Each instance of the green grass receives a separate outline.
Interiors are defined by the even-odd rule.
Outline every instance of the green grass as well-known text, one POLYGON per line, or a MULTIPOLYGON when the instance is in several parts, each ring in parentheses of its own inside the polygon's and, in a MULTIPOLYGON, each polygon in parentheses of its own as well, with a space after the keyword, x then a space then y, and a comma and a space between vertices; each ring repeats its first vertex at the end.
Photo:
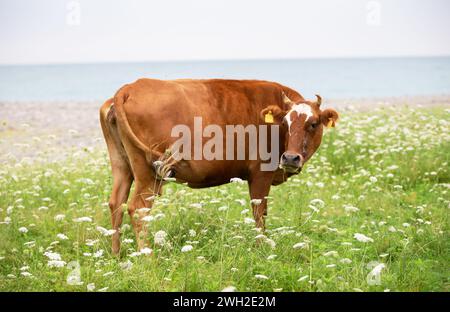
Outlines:
POLYGON ((100 226, 110 229, 110 213, 107 204, 111 186, 111 177, 106 151, 81 152, 63 162, 29 165, 22 163, 5 163, 0 170, 0 291, 86 291, 88 284, 95 283, 95 290, 120 291, 219 291, 228 286, 234 286, 239 291, 449 291, 449 189, 450 121, 448 109, 406 109, 380 109, 373 112, 344 114, 336 129, 327 130, 321 147, 302 173, 280 186, 272 188, 267 224, 266 239, 255 239, 258 233, 246 218, 251 218, 247 184, 234 184, 194 191, 182 185, 168 184, 152 210, 157 219, 149 223, 149 234, 153 250, 153 256, 131 256, 136 247, 128 215, 124 216, 121 257, 113 257, 110 252, 110 237, 103 236, 96 228, 100 226), (48 267, 47 250, 60 254, 62 262, 78 262, 82 285, 68 285, 67 278, 75 266, 48 267), (384 263, 379 282, 373 285, 366 282, 373 265, 384 263), (161 247, 153 244, 154 233, 161 230, 167 233, 167 244, 161 247), (353 238, 356 233, 364 234, 374 240, 365 243, 353 238), (193 251, 182 253, 180 249, 187 244, 193 245, 193 251), (93 221, 77 223, 73 219, 87 216, 93 221), (55 221, 55 215, 65 215, 63 220, 55 221), (292 248, 296 243, 304 243, 302 248, 292 248), (254 278, 258 274, 266 275, 267 279, 254 278), (66 235, 68 239, 57 238, 58 233, 66 235), (29 232, 21 233, 20 227, 25 227, 29 232), (274 248, 267 239, 274 240, 274 248))

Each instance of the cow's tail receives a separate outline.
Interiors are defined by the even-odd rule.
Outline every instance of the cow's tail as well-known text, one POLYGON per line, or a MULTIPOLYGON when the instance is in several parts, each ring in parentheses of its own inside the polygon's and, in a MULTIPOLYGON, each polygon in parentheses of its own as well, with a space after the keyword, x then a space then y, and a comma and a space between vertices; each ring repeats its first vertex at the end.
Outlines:
POLYGON ((145 153, 147 161, 154 161, 164 155, 162 153, 154 150, 145 145, 135 134, 132 130, 125 112, 124 108, 124 104, 128 97, 128 95, 123 89, 118 91, 114 97, 114 103, 115 109, 117 113, 116 117, 119 125, 121 129, 129 140, 139 149, 145 153))

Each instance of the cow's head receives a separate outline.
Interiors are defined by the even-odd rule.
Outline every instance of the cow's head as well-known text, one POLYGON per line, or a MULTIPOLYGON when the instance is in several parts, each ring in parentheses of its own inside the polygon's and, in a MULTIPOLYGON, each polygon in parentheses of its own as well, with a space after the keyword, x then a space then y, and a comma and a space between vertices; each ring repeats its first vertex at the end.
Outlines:
POLYGON ((280 163, 280 168, 290 173, 296 173, 300 172, 304 164, 308 161, 318 148, 321 143, 324 126, 330 127, 334 127, 338 117, 338 113, 333 109, 320 110, 321 98, 318 94, 316 101, 309 101, 305 100, 295 103, 292 101, 283 93, 284 108, 274 105, 270 105, 261 111, 261 117, 267 121, 267 114, 273 115, 273 123, 278 124, 286 128, 285 151, 281 156, 280 163))

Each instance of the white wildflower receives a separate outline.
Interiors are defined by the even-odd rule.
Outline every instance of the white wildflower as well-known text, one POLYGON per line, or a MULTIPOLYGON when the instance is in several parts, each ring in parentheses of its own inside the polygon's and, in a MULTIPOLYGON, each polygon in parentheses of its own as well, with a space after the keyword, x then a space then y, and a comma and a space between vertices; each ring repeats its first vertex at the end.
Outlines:
POLYGON ((301 282, 307 280, 309 277, 309 275, 305 275, 301 277, 298 279, 298 282, 301 282))
POLYGON ((67 240, 68 238, 65 234, 59 233, 58 235, 57 233, 57 238, 61 240, 67 240))
POLYGON ((260 274, 256 274, 254 277, 257 279, 263 280, 267 280, 269 279, 266 275, 260 274))
POLYGON ((65 219, 65 215, 63 214, 59 214, 55 216, 54 219, 56 221, 61 221, 65 219))
POLYGON ((103 255, 104 251, 105 250, 101 249, 97 251, 93 254, 94 259, 95 258, 101 258, 103 255))
POLYGON ((231 178, 230 181, 232 183, 238 183, 240 184, 245 183, 241 178, 235 177, 233 178, 231 178))
POLYGON ((257 205, 260 205, 262 203, 262 199, 252 199, 250 202, 251 204, 259 206, 257 205))
POLYGON ((348 258, 342 258, 340 261, 340 263, 344 264, 348 264, 352 263, 352 260, 348 258))
POLYGON ((95 290, 95 285, 94 283, 90 283, 88 284, 87 285, 87 291, 91 292, 95 290))
POLYGON ((167 233, 165 231, 161 230, 159 231, 157 231, 154 235, 154 242, 156 245, 163 246, 166 244, 167 233))
POLYGON ((43 254, 46 256, 51 260, 61 260, 61 256, 60 254, 56 252, 47 251, 43 254))
POLYGON ((21 227, 17 230, 19 230, 19 232, 23 233, 27 233, 28 231, 29 230, 25 227, 21 227))
POLYGON ((155 218, 154 216, 148 215, 146 216, 145 216, 142 218, 140 219, 145 222, 150 222, 154 220, 155 218))
POLYGON ((96 227, 97 231, 98 231, 104 236, 109 236, 113 235, 116 231, 117 230, 111 229, 109 230, 100 226, 98 226, 96 227))
POLYGON ((367 276, 366 278, 368 285, 380 285, 381 283, 381 271, 385 268, 385 264, 381 263, 377 264, 367 276))
POLYGON ((363 234, 357 233, 355 233, 354 236, 355 239, 361 242, 365 243, 369 242, 373 242, 374 240, 371 238, 363 234))
POLYGON ((80 218, 73 219, 73 221, 78 223, 85 222, 92 222, 92 218, 88 217, 78 217, 80 218))
POLYGON ((255 222, 253 218, 244 218, 244 223, 247 224, 254 224, 255 222))
POLYGON ((360 209, 356 207, 351 205, 343 205, 345 212, 349 213, 354 212, 358 212, 359 210, 360 209))
POLYGON ((301 243, 297 243, 293 245, 293 248, 296 249, 302 249, 307 247, 307 243, 305 242, 299 242, 301 243))
POLYGON ((141 248, 140 253, 146 255, 150 255, 153 251, 153 250, 147 247, 146 247, 142 249, 141 248))
POLYGON ((47 266, 51 268, 55 267, 60 268, 65 266, 66 264, 66 262, 61 260, 50 260, 47 262, 47 266))
POLYGON ((193 248, 193 246, 191 245, 186 245, 181 248, 181 252, 185 252, 183 253, 191 251, 193 248))
POLYGON ((323 255, 327 257, 336 257, 338 256, 338 252, 336 251, 328 251, 327 253, 326 251, 323 255))
POLYGON ((225 287, 223 290, 222 288, 222 292, 236 292, 237 288, 236 290, 236 287, 232 286, 229 286, 225 287))

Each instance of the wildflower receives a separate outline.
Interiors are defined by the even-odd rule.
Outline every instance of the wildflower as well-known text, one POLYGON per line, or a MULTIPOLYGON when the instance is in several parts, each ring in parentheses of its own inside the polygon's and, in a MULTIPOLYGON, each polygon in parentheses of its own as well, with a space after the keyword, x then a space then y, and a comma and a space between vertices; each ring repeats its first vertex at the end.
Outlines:
POLYGON ((325 266, 327 267, 325 268, 332 268, 336 267, 336 264, 330 264, 325 266))
POLYGON ((256 274, 254 277, 257 279, 263 280, 267 280, 269 279, 266 275, 260 274, 256 274))
POLYGON ((193 248, 193 246, 191 245, 186 245, 181 248, 181 252, 185 252, 183 253, 191 251, 193 248))
POLYGON ((375 183, 378 181, 376 177, 374 176, 372 176, 369 178, 370 182, 375 183))
POLYGON ((356 207, 351 205, 343 205, 345 212, 349 213, 354 212, 358 212, 359 210, 360 209, 356 207))
POLYGON ((245 182, 241 179, 237 177, 233 177, 235 178, 231 178, 230 181, 232 183, 237 183, 241 184, 245 182))
POLYGON ((154 216, 148 215, 144 217, 141 219, 141 220, 145 222, 150 222, 154 220, 155 218, 154 216))
POLYGON ((371 238, 363 234, 357 233, 355 233, 354 236, 355 239, 361 242, 365 243, 369 242, 373 242, 374 240, 371 238))
POLYGON ((142 249, 141 248, 140 253, 146 255, 150 255, 153 251, 153 250, 147 247, 146 247, 142 249))
POLYGON ((225 287, 223 290, 222 288, 222 292, 235 292, 237 290, 236 287, 232 286, 229 286, 225 287))
POLYGON ((367 275, 366 280, 369 286, 370 285, 380 285, 381 283, 381 271, 385 268, 385 264, 381 263, 379 263, 373 268, 371 272, 367 275))
POLYGON ((276 248, 276 242, 273 240, 269 238, 266 238, 265 241, 272 249, 276 248))
POLYGON ((297 243, 293 245, 293 248, 296 249, 302 249, 306 247, 307 247, 307 243, 303 242, 299 242, 301 243, 297 243))
POLYGON ((93 254, 94 259, 95 258, 101 258, 103 255, 104 251, 105 250, 101 249, 97 251, 93 254))
POLYGON ((166 242, 167 233, 165 231, 161 230, 154 234, 154 242, 155 244, 160 246, 164 246, 166 242))
POLYGON ((68 238, 65 234, 59 233, 58 235, 57 233, 57 238, 61 240, 67 240, 68 238))
POLYGON ((268 260, 272 260, 276 258, 278 256, 276 254, 272 254, 268 256, 267 259, 268 260))
POLYGON ((114 234, 117 231, 113 229, 109 230, 106 229, 100 226, 98 226, 96 227, 97 231, 98 231, 104 236, 110 236, 114 234))
POLYGON ((244 218, 244 223, 247 224, 251 224, 255 223, 254 219, 250 218, 244 218))
POLYGON ((257 205, 260 205, 262 203, 262 199, 252 199, 250 202, 251 204, 259 206, 257 205))
POLYGON ((352 260, 348 258, 342 258, 340 261, 340 263, 344 264, 348 264, 352 263, 352 260))
POLYGON ((59 214, 55 216, 54 219, 56 221, 60 221, 64 220, 65 216, 64 214, 59 214))
POLYGON ((47 266, 51 268, 56 267, 58 268, 63 267, 67 264, 66 263, 65 261, 57 260, 50 260, 47 262, 47 266))
POLYGON ((190 229, 189 232, 189 236, 194 237, 196 236, 196 231, 192 229, 190 229))
POLYGON ((329 252, 325 252, 323 255, 327 257, 331 256, 332 257, 336 257, 338 256, 338 252, 336 251, 327 251, 329 252))
POLYGON ((309 275, 305 275, 301 277, 298 279, 298 282, 301 282, 307 280, 309 277, 309 275))
POLYGON ((97 292, 106 292, 107 291, 109 287, 105 287, 97 290, 99 291, 97 292))
POLYGON ((310 205, 312 205, 316 207, 319 206, 321 208, 325 206, 325 202, 323 200, 319 199, 314 199, 310 201, 310 205))
POLYGON ((21 275, 25 277, 30 277, 33 275, 31 273, 24 271, 26 272, 21 272, 21 275))
POLYGON ((43 254, 46 256, 51 260, 61 260, 61 257, 59 253, 47 251, 43 254))
POLYGON ((73 221, 78 223, 85 222, 92 222, 92 218, 88 217, 78 217, 80 218, 73 219, 73 221))
POLYGON ((25 227, 21 227, 17 230, 19 230, 19 232, 23 233, 27 233, 28 231, 29 230, 25 227))
POLYGON ((128 260, 125 262, 120 263, 120 266, 122 270, 128 270, 132 268, 133 263, 129 260, 128 260))
POLYGON ((87 291, 91 291, 90 292, 95 290, 95 285, 94 283, 91 283, 87 284, 87 291))
POLYGON ((123 243, 129 244, 134 242, 134 240, 129 238, 125 238, 127 239, 123 239, 123 243))

